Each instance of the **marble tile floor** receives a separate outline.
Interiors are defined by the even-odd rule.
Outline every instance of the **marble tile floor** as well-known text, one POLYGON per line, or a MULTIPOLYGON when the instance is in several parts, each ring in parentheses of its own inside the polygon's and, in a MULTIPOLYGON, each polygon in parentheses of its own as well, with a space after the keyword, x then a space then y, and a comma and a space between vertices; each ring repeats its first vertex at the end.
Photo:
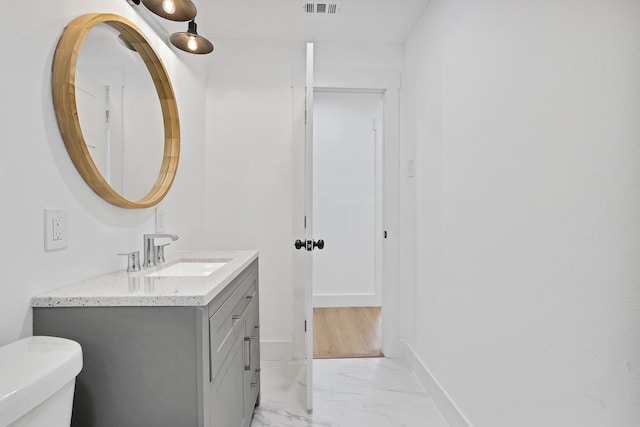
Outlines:
POLYGON ((386 358, 366 358, 362 359, 318 359, 314 361, 314 410, 311 415, 306 411, 305 372, 304 362, 263 362, 261 376, 261 404, 255 411, 251 427, 440 427, 448 427, 422 386, 412 372, 398 361, 386 358))

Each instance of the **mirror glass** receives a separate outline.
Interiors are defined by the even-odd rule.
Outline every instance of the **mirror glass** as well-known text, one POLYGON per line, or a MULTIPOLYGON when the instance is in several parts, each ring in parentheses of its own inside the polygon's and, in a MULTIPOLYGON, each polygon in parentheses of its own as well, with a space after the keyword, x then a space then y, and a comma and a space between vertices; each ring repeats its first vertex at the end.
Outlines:
POLYGON ((75 79, 75 96, 79 122, 88 152, 105 181, 117 192, 128 200, 139 200, 147 194, 158 178, 164 155, 164 138, 163 115, 159 98, 152 78, 142 58, 129 42, 114 27, 102 22, 90 29, 83 42, 77 60, 75 79))

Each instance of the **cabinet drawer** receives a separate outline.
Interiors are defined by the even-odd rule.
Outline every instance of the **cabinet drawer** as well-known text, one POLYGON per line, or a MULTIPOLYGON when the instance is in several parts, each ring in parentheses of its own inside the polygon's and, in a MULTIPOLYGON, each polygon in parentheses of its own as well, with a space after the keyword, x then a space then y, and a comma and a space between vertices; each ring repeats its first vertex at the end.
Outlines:
POLYGON ((257 272, 250 275, 233 293, 229 298, 211 317, 209 321, 210 359, 211 367, 215 367, 218 363, 222 362, 229 351, 233 343, 231 338, 236 335, 234 331, 237 327, 242 331, 238 333, 243 335, 246 321, 247 314, 246 310, 252 300, 256 297, 257 281, 257 272))

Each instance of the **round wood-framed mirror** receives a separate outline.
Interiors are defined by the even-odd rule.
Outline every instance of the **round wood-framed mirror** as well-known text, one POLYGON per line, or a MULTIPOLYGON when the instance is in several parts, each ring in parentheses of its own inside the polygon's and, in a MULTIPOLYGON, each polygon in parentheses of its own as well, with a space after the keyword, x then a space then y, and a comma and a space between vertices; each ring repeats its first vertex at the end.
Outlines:
POLYGON ((114 14, 85 14, 71 21, 64 30, 56 49, 53 64, 53 79, 52 83, 53 99, 58 125, 66 148, 76 168, 84 180, 98 195, 111 204, 125 208, 147 208, 159 203, 166 195, 174 180, 178 165, 180 148, 180 130, 177 104, 172 86, 167 72, 161 60, 136 26, 125 18, 114 14), (159 173, 155 182, 146 194, 137 200, 130 200, 113 188, 96 165, 88 148, 79 118, 76 94, 76 70, 82 45, 90 31, 99 24, 106 24, 120 34, 124 44, 136 51, 146 66, 155 87, 161 109, 164 134, 164 144, 161 165, 158 166, 159 173))

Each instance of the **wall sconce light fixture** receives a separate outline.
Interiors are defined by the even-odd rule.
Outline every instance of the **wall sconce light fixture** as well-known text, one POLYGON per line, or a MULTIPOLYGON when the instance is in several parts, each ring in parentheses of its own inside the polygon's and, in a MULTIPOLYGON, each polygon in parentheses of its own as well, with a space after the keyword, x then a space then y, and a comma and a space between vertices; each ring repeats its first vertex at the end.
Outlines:
POLYGON ((174 21, 189 21, 187 32, 179 32, 171 34, 170 41, 174 46, 186 52, 196 54, 207 54, 214 50, 213 44, 207 39, 197 34, 197 26, 195 22, 195 17, 197 13, 196 7, 191 0, 127 0, 132 6, 142 4, 151 12, 163 18, 174 21))
POLYGON ((194 20, 191 20, 188 25, 188 30, 185 32, 181 32, 173 33, 170 37, 171 43, 176 47, 188 53, 201 54, 206 54, 212 52, 214 48, 212 43, 207 39, 197 34, 197 25, 194 20))
POLYGON ((196 17, 197 11, 196 7, 191 0, 141 0, 145 7, 155 14, 163 18, 174 21, 191 21, 196 17))

